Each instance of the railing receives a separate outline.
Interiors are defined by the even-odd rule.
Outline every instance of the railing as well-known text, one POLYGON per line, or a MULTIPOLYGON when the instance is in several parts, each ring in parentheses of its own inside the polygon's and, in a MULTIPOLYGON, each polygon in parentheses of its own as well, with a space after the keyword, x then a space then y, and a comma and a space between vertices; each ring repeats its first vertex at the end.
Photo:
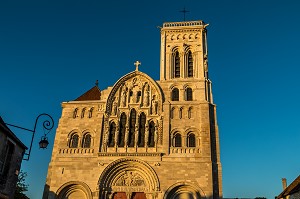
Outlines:
POLYGON ((197 26, 204 25, 204 22, 202 21, 187 21, 185 22, 171 22, 165 23, 164 22, 163 27, 174 27, 189 26, 197 26))
POLYGON ((191 147, 171 147, 170 150, 171 155, 173 153, 182 154, 197 153, 201 153, 201 150, 199 148, 191 147))
POLYGON ((94 153, 94 149, 92 148, 65 148, 63 149, 59 149, 59 154, 89 154, 94 153))

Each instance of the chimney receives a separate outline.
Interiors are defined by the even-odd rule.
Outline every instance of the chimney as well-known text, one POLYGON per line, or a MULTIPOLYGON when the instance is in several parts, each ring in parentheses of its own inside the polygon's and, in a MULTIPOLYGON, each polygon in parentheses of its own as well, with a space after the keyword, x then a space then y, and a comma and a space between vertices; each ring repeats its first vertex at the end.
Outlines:
POLYGON ((284 191, 287 187, 287 183, 286 178, 282 178, 282 183, 283 189, 284 191))

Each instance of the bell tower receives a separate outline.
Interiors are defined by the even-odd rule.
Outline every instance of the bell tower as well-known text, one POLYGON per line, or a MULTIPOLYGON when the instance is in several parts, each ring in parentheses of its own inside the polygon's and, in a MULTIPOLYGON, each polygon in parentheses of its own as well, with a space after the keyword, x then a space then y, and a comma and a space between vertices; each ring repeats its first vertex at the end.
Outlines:
POLYGON ((165 113, 170 113, 164 115, 164 132, 169 132, 165 140, 169 139, 169 143, 165 147, 170 146, 169 151, 171 157, 179 158, 180 160, 199 168, 198 176, 208 176, 207 181, 198 180, 197 184, 207 190, 204 192, 209 193, 211 198, 222 198, 222 184, 219 139, 216 111, 216 106, 213 102, 212 89, 212 84, 208 76, 207 25, 202 20, 197 21, 171 22, 164 23, 161 29, 160 76, 159 84, 164 92, 165 100, 163 107, 165 113), (195 161, 188 160, 188 157, 194 157, 195 161), (189 150, 192 148, 196 149, 193 151, 189 150))

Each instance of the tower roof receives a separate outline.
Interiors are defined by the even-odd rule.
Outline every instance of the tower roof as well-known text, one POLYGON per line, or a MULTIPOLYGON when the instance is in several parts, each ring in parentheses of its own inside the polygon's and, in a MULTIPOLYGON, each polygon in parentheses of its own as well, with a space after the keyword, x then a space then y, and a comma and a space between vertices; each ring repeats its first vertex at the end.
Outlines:
POLYGON ((77 101, 83 101, 96 100, 100 100, 101 96, 101 91, 97 85, 96 85, 89 90, 80 96, 76 99, 74 100, 77 101))

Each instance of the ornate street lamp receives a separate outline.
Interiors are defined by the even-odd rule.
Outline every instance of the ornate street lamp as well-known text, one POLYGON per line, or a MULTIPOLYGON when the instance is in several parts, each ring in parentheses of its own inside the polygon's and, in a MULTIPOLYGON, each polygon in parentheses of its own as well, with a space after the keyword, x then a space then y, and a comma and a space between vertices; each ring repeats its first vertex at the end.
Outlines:
POLYGON ((28 153, 23 154, 27 157, 22 158, 24 159, 22 160, 29 160, 33 141, 36 130, 37 123, 38 121, 41 116, 46 117, 43 121, 43 124, 44 134, 41 138, 40 142, 39 143, 39 148, 44 149, 46 149, 49 143, 48 141, 47 134, 51 131, 54 126, 54 121, 52 117, 49 114, 43 113, 39 115, 38 115, 35 122, 33 130, 24 128, 22 127, 6 123, 5 123, 6 125, 21 129, 27 131, 32 132, 32 136, 30 145, 28 153))

